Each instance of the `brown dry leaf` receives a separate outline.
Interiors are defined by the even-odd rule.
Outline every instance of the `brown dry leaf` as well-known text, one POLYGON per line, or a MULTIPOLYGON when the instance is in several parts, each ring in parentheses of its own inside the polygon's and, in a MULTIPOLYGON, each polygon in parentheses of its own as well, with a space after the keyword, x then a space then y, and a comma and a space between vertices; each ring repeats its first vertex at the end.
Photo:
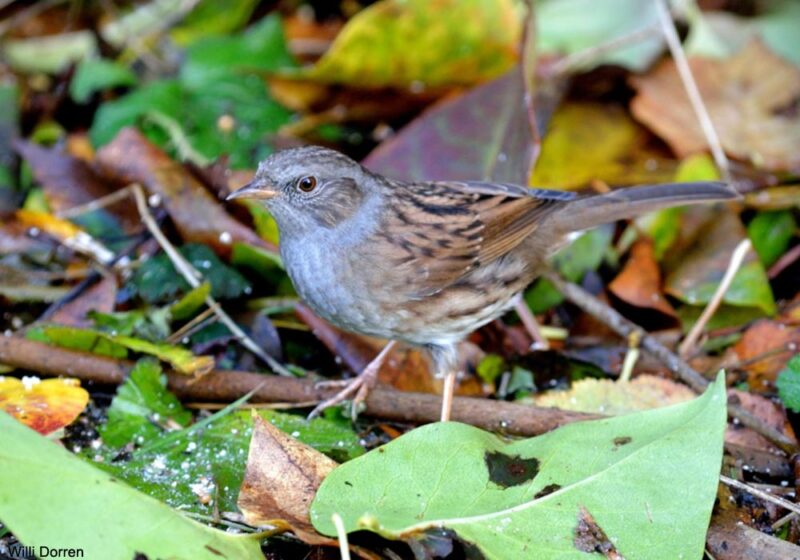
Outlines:
POLYGON ((608 288, 615 296, 632 305, 643 308, 656 310, 672 318, 676 318, 675 311, 662 293, 661 273, 656 259, 652 240, 643 237, 633 245, 630 257, 620 274, 609 284, 608 288))
MULTIPOLYGON (((87 204, 112 192, 108 185, 102 182, 93 169, 83 160, 56 149, 48 149, 29 142, 16 141, 15 148, 31 167, 35 178, 41 185, 47 197, 48 202, 53 212, 57 213, 73 207, 87 204)), ((126 231, 132 231, 139 223, 135 210, 128 200, 111 205, 106 209, 121 219, 126 231)))
MULTIPOLYGON (((296 311, 298 317, 309 326, 316 337, 353 372, 361 372, 378 353, 387 342, 341 330, 313 314, 309 308, 302 304, 297 304, 296 311)), ((378 377, 379 382, 401 390, 425 393, 442 394, 442 381, 434 378, 430 368, 430 363, 424 351, 410 347, 395 347, 380 369, 378 377)), ((476 376, 467 376, 456 383, 456 394, 463 396, 481 396, 485 394, 480 382, 476 376)), ((458 355, 467 357, 465 353, 461 351, 462 346, 458 355)))
POLYGON ((79 380, 66 378, 42 380, 35 378, 25 378, 21 379, 0 376, 0 408, 24 424, 44 435, 49 434, 70 424, 85 408, 89 399, 87 391, 81 387, 79 380))
POLYGON ((125 128, 108 144, 98 151, 96 161, 99 168, 103 174, 120 182, 141 184, 150 195, 159 195, 184 241, 208 244, 219 254, 228 255, 232 248, 232 243, 241 242, 275 253, 277 248, 263 240, 253 231, 231 217, 217 200, 183 166, 169 158, 164 152, 151 143, 135 128, 125 128))
POLYGON ((299 442, 254 413, 253 420, 254 424, 245 474, 237 504, 241 510, 247 523, 256 526, 273 524, 277 520, 288 523, 296 536, 308 544, 333 544, 337 542, 314 531, 309 517, 309 508, 318 488, 324 479, 338 464, 323 454, 306 445, 299 442))
MULTIPOLYGON (((795 441, 795 435, 783 407, 767 398, 760 395, 734 389, 728 389, 728 402, 737 404, 750 413, 791 439, 795 441)), ((751 429, 738 425, 728 425, 725 436, 726 443, 773 452, 779 452, 778 448, 773 445, 763 436, 751 429)))
MULTIPOLYGON (((771 170, 800 170, 800 114, 790 109, 800 96, 800 69, 776 55, 759 41, 753 41, 734 56, 723 60, 696 57, 690 59, 689 63, 700 92, 725 150, 729 155, 771 170)), ((638 92, 631 105, 634 116, 658 133, 681 158, 707 150, 707 142, 685 92, 673 61, 667 59, 644 77, 635 76, 631 78, 632 85, 638 92)))
POLYGON ((87 289, 78 297, 61 306, 48 320, 53 323, 78 327, 92 327, 95 323, 85 316, 90 310, 102 313, 110 313, 114 310, 118 287, 117 277, 110 275, 104 277, 87 289))
POLYGON ((778 373, 786 364, 796 351, 790 350, 790 345, 794 344, 796 348, 800 343, 800 327, 786 325, 777 321, 763 319, 750 326, 733 348, 740 361, 748 361, 744 368, 748 375, 748 384, 752 390, 759 392, 774 390, 774 383, 778 373))
POLYGON ((694 392, 686 386, 664 378, 644 374, 636 377, 629 382, 617 382, 606 379, 584 379, 574 383, 568 391, 550 391, 534 397, 534 403, 541 407, 555 407, 566 410, 609 415, 619 415, 632 412, 657 408, 690 400, 696 396, 694 392))

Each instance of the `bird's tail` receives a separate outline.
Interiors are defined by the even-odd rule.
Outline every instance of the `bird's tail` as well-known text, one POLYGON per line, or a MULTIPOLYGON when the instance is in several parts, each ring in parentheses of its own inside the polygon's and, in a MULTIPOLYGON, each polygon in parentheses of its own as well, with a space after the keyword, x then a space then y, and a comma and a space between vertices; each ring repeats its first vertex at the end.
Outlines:
POLYGON ((721 182, 696 182, 663 184, 621 189, 605 194, 576 199, 570 203, 565 212, 552 213, 551 219, 555 221, 551 225, 556 231, 563 234, 587 229, 617 220, 631 218, 650 211, 677 206, 708 202, 736 199, 741 197, 732 188, 721 182))

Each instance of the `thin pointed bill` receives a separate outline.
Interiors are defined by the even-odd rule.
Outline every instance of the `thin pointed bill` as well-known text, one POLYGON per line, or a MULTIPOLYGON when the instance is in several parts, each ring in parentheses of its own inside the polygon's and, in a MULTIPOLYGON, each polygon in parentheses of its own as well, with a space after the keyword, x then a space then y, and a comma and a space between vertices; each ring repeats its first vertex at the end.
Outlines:
POLYGON ((237 199, 254 199, 267 200, 273 198, 278 194, 276 190, 268 186, 263 185, 254 181, 231 193, 226 199, 226 201, 237 199))

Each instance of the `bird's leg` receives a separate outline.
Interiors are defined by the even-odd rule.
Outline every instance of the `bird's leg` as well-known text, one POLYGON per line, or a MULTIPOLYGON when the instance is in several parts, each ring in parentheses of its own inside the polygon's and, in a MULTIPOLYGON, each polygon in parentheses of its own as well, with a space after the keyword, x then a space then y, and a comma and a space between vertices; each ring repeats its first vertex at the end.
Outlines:
POLYGON ((322 413, 325 409, 338 404, 348 399, 352 400, 351 418, 355 421, 359 406, 366 398, 369 392, 376 384, 378 374, 383 363, 395 344, 395 341, 389 341, 378 354, 362 371, 358 376, 352 379, 337 381, 324 381, 317 384, 317 388, 322 387, 341 386, 342 390, 332 397, 323 401, 316 406, 309 415, 309 419, 313 418, 322 413))
POLYGON ((514 308, 525 328, 533 340, 532 350, 549 350, 549 341, 541 334, 538 322, 520 293, 515 299, 514 304, 514 308))
POLYGON ((452 370, 445 373, 444 377, 442 406, 440 420, 442 423, 450 420, 453 399, 455 387, 456 372, 452 370))
POLYGON ((457 348, 455 343, 443 345, 432 345, 428 347, 434 366, 437 378, 443 378, 443 396, 441 414, 440 419, 442 422, 450 420, 457 372, 457 348))

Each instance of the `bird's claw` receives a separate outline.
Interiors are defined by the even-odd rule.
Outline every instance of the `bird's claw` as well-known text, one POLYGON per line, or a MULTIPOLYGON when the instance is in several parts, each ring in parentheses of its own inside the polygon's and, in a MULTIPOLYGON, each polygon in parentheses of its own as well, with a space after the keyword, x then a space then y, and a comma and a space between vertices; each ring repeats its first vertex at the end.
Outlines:
POLYGON ((312 419, 320 415, 325 409, 339 404, 347 400, 351 400, 351 419, 355 421, 362 403, 364 402, 374 382, 366 376, 361 375, 352 379, 320 382, 315 385, 316 388, 344 387, 343 389, 333 396, 320 402, 311 412, 308 416, 308 419, 312 419))

